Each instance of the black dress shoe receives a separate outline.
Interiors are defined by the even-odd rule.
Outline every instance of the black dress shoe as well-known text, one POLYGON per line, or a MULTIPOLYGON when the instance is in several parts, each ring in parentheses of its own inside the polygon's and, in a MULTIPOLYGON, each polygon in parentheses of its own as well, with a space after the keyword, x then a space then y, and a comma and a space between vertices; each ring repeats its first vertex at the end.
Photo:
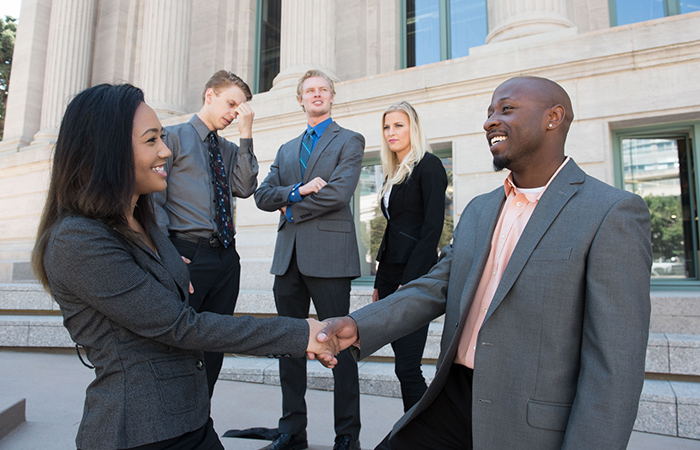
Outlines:
POLYGON ((283 433, 278 435, 269 445, 262 448, 261 450, 300 450, 308 448, 308 444, 306 432, 297 435, 285 434, 283 433))
POLYGON ((333 450, 360 450, 360 444, 359 440, 352 440, 351 436, 347 435, 340 435, 335 438, 335 442, 333 450))

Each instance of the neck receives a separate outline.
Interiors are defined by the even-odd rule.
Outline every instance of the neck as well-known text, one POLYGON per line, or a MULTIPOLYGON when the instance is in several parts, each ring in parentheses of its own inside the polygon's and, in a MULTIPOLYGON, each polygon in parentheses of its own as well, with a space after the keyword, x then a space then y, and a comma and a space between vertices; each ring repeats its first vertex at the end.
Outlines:
POLYGON ((320 123, 330 118, 330 114, 324 114, 326 115, 315 117, 317 116, 308 116, 307 114, 307 122, 309 126, 314 127, 320 123))
POLYGON ((548 160, 539 162, 538 164, 527 167, 523 170, 512 169, 513 182, 517 187, 526 189, 542 187, 546 185, 554 174, 559 168, 565 159, 564 154, 558 155, 548 160))
POLYGON ((206 105, 203 105, 202 107, 197 114, 197 115, 202 122, 206 125, 210 132, 215 130, 211 122, 208 118, 206 111, 206 105))

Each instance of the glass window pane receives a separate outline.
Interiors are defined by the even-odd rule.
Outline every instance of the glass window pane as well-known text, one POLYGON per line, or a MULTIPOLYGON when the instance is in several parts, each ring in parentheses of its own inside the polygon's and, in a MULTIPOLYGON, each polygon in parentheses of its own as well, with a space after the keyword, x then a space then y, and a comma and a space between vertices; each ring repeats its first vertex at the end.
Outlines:
POLYGON ((640 22, 660 18, 665 16, 664 4, 664 0, 616 0, 617 20, 617 25, 622 25, 640 22))
POLYGON ((680 12, 683 13, 687 13, 700 11, 700 0, 681 0, 680 5, 680 12))
POLYGON ((406 0, 407 62, 407 67, 412 67, 430 63, 440 61, 440 39, 439 0, 406 0))
POLYGON ((696 231, 695 226, 695 205, 693 197, 693 184, 692 163, 689 159, 693 153, 687 151, 687 140, 684 136, 677 138, 624 138, 621 143, 623 157, 625 189, 642 196, 650 209, 653 252, 652 278, 696 278, 694 243, 696 231))
MULTIPOLYGON (((376 258, 386 226, 386 220, 380 209, 377 195, 383 182, 381 164, 377 158, 370 158, 364 163, 357 188, 354 196, 355 214, 355 220, 358 236, 358 246, 360 255, 361 271, 361 277, 375 276, 378 265, 376 258), (357 214, 359 209, 359 221, 357 214)), ((454 193, 452 180, 453 176, 451 151, 442 151, 437 155, 440 156, 448 176, 448 185, 445 198, 445 220, 441 237, 438 247, 439 251, 451 242, 454 225, 454 208, 453 203, 454 193)))
POLYGON ((450 0, 450 20, 451 58, 455 58, 469 55, 469 48, 484 45, 487 32, 486 5, 485 0, 450 0))
POLYGON ((281 0, 262 0, 261 4, 260 43, 260 49, 258 75, 259 79, 258 92, 267 92, 272 86, 272 82, 279 72, 280 68, 280 35, 281 13, 281 0))

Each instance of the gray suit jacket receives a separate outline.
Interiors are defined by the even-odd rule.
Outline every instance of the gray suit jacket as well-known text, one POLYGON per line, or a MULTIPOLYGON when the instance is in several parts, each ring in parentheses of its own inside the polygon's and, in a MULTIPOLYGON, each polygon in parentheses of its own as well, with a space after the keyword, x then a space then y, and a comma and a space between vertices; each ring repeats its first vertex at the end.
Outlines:
POLYGON ((282 275, 286 272, 295 248, 299 270, 303 275, 325 278, 360 277, 359 254, 350 202, 359 179, 365 143, 362 135, 341 127, 333 121, 320 137, 308 161, 305 175, 302 180, 299 158, 303 134, 281 146, 267 176, 255 193, 256 204, 261 210, 274 212, 287 205, 289 194, 298 183, 305 183, 317 177, 324 179, 328 184, 317 193, 306 196, 302 201, 291 205, 293 222, 289 223, 282 214, 278 226, 278 232, 271 271, 275 275, 282 275))
MULTIPOLYGON (((649 212, 641 197, 614 188, 586 175, 572 160, 559 173, 542 196, 509 261, 478 336, 473 383, 472 417, 474 449, 527 448, 540 449, 625 449, 635 420, 643 379, 650 310, 650 269, 652 261, 649 212)), ((393 295, 351 314, 358 324, 362 357, 444 313, 445 318, 436 376, 422 400, 396 423, 394 432, 426 408, 443 388, 456 353, 464 323, 489 254, 492 235, 505 195, 502 187, 472 200, 463 213, 451 246, 446 247, 440 260, 428 274, 409 284, 393 295)))
POLYGON ((44 259, 51 292, 60 306, 65 325, 74 341, 84 347, 88 358, 95 367, 95 380, 87 387, 83 416, 76 440, 76 447, 86 449, 108 449, 132 447, 175 437, 203 426, 209 417, 209 399, 202 350, 243 353, 255 355, 304 357, 309 331, 307 322, 286 318, 262 319, 226 316, 210 313, 198 314, 187 304, 189 277, 187 268, 168 238, 153 227, 148 229, 159 255, 154 254, 148 247, 135 244, 102 222, 82 217, 66 217, 57 224, 49 240, 44 259))

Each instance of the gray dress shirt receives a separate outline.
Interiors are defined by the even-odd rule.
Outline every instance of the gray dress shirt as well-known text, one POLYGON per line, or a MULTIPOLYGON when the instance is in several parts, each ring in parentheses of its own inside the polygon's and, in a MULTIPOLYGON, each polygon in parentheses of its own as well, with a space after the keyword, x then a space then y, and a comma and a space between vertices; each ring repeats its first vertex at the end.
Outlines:
MULTIPOLYGON (((213 180, 209 160, 209 144, 206 138, 211 131, 195 113, 190 121, 165 128, 165 143, 173 153, 166 163, 167 189, 155 194, 156 214, 159 227, 166 235, 170 232, 183 232, 202 237, 209 237, 216 232, 213 180)), ((253 150, 253 139, 240 139, 241 147, 217 135, 217 139, 222 155, 232 197, 246 198, 252 195, 257 188, 258 162, 253 150)))

